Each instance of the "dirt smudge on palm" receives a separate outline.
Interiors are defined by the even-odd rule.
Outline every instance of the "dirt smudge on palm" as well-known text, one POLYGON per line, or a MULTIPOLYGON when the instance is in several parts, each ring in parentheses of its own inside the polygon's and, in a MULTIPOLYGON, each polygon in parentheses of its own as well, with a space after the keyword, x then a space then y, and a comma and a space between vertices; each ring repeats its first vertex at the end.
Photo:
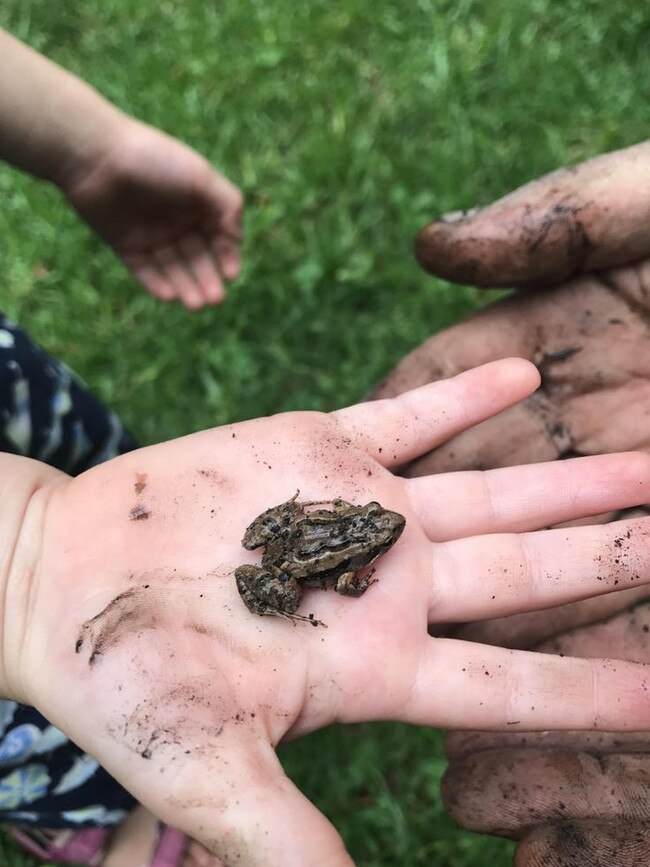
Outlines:
POLYGON ((136 475, 136 480, 134 484, 134 490, 135 494, 139 496, 146 488, 147 480, 147 473, 142 473, 138 472, 136 475))
POLYGON ((148 584, 146 587, 132 588, 120 593, 100 612, 82 625, 75 647, 75 652, 80 653, 84 650, 89 650, 88 664, 92 669, 107 651, 122 642, 124 638, 136 632, 153 629, 158 625, 159 615, 156 604, 151 600, 148 584))

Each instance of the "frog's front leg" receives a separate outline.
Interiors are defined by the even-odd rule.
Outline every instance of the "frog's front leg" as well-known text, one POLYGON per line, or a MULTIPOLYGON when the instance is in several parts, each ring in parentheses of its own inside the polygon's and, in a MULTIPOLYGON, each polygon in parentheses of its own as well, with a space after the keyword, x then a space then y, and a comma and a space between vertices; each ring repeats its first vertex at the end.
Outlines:
POLYGON ((295 613, 300 604, 302 593, 302 587, 296 579, 277 570, 269 570, 255 565, 242 565, 235 570, 235 577, 238 590, 243 600, 250 611, 259 615, 274 615, 284 617, 293 621, 299 620, 309 622, 316 626, 322 624, 312 616, 306 617, 295 613))
POLYGON ((372 584, 377 583, 377 579, 372 579, 376 569, 372 568, 361 575, 358 571, 347 572, 340 575, 335 586, 335 591, 344 595, 357 597, 362 595, 372 584))

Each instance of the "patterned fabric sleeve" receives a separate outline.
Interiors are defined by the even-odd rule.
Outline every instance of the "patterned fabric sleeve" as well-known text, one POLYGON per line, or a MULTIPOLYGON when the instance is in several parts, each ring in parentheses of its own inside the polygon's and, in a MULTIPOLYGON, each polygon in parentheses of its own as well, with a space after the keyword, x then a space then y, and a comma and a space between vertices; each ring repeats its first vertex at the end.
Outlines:
POLYGON ((115 456, 134 449, 137 444, 117 417, 100 402, 63 363, 54 359, 34 343, 25 332, 0 314, 0 451, 31 457, 74 475, 115 456))

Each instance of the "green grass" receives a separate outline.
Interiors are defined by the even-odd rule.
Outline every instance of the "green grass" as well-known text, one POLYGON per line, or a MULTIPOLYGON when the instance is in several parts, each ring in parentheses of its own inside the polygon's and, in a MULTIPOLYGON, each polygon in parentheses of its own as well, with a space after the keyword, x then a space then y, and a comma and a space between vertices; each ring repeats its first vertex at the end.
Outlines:
MULTIPOLYGON (((245 272, 224 306, 193 315, 151 300, 65 207, 55 191, 7 169, 0 170, 0 275, 3 309, 26 326, 51 351, 68 362, 124 418, 144 444, 215 424, 292 408, 330 409, 360 398, 413 346, 479 304, 475 290, 453 287, 420 274, 410 253, 413 233, 434 214, 487 201, 553 167, 646 138, 650 95, 649 18, 643 4, 594 0, 343 0, 205 2, 196 0, 4 0, 0 23, 91 82, 121 107, 191 143, 244 189, 247 199, 245 272)), ((282 750, 289 772, 339 828, 359 865, 439 865, 443 867, 505 867, 510 861, 511 845, 465 834, 443 815, 437 791, 444 764, 439 733, 379 725, 325 731, 282 750)), ((29 863, 0 840, 0 861, 14 867, 29 863)))

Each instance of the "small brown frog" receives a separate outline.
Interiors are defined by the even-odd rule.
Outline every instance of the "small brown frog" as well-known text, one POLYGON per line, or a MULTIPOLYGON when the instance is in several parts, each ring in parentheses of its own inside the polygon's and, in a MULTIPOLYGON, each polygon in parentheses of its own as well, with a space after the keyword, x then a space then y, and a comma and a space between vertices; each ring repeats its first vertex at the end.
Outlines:
POLYGON ((249 610, 260 615, 275 615, 319 625, 320 621, 296 614, 304 587, 334 588, 337 592, 352 596, 361 596, 373 582, 374 568, 360 576, 359 571, 370 565, 397 541, 405 527, 405 519, 401 514, 384 509, 378 502, 371 502, 363 506, 356 506, 341 499, 330 501, 298 503, 296 494, 291 499, 260 514, 246 529, 242 543, 248 551, 263 546, 262 566, 242 565, 234 572, 238 589, 249 610), (323 505, 331 502, 332 508, 307 511, 307 507, 323 505))

